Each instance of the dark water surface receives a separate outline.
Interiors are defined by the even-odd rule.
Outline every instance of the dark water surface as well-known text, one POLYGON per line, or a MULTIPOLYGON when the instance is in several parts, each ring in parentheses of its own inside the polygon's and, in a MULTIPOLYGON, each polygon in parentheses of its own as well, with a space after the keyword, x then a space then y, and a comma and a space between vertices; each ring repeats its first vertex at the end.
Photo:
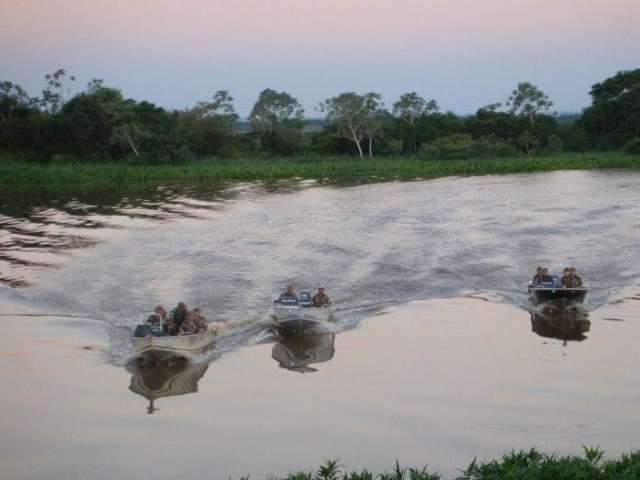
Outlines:
POLYGON ((133 191, 40 194, 0 193, 0 301, 3 306, 3 344, 0 461, 8 461, 22 450, 34 464, 29 472, 11 460, 11 478, 106 478, 139 476, 149 472, 159 479, 208 475, 217 478, 247 474, 285 474, 289 467, 310 468, 326 457, 339 456, 351 466, 389 467, 397 458, 416 465, 427 461, 451 476, 475 455, 498 455, 502 449, 532 446, 575 452, 581 443, 599 444, 615 453, 636 446, 640 383, 634 372, 638 365, 640 256, 640 173, 599 171, 479 177, 340 187, 301 183, 266 186, 247 184, 222 187, 146 187, 133 191), (158 370, 126 364, 131 352, 127 339, 133 326, 156 304, 171 306, 181 300, 203 309, 222 333, 212 355, 194 364, 177 364, 158 370), (336 305, 334 332, 310 339, 275 339, 266 325, 271 299, 289 281, 301 287, 326 286, 336 305), (548 318, 544 312, 529 313, 525 286, 539 263, 554 268, 575 264, 590 289, 586 315, 548 318), (156 463, 136 462, 137 450, 152 458, 151 437, 165 453, 192 435, 198 446, 187 454, 172 454, 156 463), (51 428, 75 439, 59 447, 56 454, 38 454, 56 436, 51 428), (15 316, 18 307, 44 316, 15 316), (104 455, 112 455, 122 467, 111 467, 104 455), (366 319, 360 328, 342 334, 366 319), (42 428, 30 415, 40 416, 42 428))

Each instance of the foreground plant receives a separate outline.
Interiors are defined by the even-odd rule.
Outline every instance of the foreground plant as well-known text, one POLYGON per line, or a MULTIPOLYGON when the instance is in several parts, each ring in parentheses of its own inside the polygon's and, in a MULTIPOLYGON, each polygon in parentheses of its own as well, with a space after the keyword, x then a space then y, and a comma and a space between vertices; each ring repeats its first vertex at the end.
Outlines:
POLYGON ((570 456, 559 457, 554 454, 546 454, 534 449, 527 451, 512 451, 502 456, 501 460, 494 460, 481 464, 474 459, 458 480, 493 480, 510 479, 533 480, 551 479, 556 480, 623 480, 640 478, 640 455, 635 452, 633 460, 624 455, 618 460, 604 460, 604 452, 598 448, 590 448, 583 445, 584 457, 570 456))
MULTIPOLYGON (((598 447, 592 448, 583 446, 583 456, 559 456, 542 452, 534 448, 527 451, 511 451, 503 455, 500 459, 483 462, 474 459, 456 480, 640 480, 640 450, 622 455, 616 459, 605 459, 603 451, 598 447)), ((269 478, 268 480, 442 480, 443 478, 439 473, 431 471, 427 467, 417 468, 403 467, 397 460, 391 472, 375 473, 365 469, 360 471, 349 471, 340 466, 338 459, 328 459, 314 472, 298 472, 290 474, 286 477, 269 478)), ((241 480, 249 480, 248 476, 241 480)))

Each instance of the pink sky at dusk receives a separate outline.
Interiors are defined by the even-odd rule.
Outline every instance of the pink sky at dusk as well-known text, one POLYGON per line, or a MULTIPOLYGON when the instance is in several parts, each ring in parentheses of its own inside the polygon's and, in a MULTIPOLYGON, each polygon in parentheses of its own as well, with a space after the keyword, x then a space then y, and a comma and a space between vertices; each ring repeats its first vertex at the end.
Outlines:
POLYGON ((379 91, 390 106, 402 92, 415 90, 427 98, 436 98, 443 109, 467 114, 488 103, 505 100, 517 81, 531 81, 550 94, 558 111, 575 111, 589 104, 588 87, 622 69, 640 68, 640 0, 421 0, 241 0, 231 1, 199 0, 2 0, 0 7, 0 79, 20 83, 35 95, 42 87, 42 75, 62 66, 79 78, 80 87, 93 77, 103 78, 107 84, 121 88, 126 96, 153 101, 163 106, 181 108, 210 97, 217 89, 230 89, 240 113, 246 116, 259 92, 266 87, 287 91, 299 99, 311 117, 321 115, 313 109, 319 101, 344 91, 379 91))

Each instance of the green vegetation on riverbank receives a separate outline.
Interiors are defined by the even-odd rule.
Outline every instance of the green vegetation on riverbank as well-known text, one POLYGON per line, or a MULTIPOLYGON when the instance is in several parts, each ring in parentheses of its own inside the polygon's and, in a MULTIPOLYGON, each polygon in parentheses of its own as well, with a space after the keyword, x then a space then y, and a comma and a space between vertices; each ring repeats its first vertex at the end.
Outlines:
POLYGON ((41 165, 33 163, 4 161, 0 163, 0 185, 6 187, 45 187, 54 183, 59 186, 71 185, 101 186, 142 183, 173 183, 190 182, 213 183, 239 181, 273 181, 296 178, 321 180, 330 182, 404 180, 436 178, 440 177, 538 172, 560 170, 609 169, 640 169, 640 155, 628 155, 620 153, 575 153, 536 157, 523 156, 508 158, 470 160, 426 160, 417 156, 403 157, 384 157, 371 160, 361 160, 348 157, 312 157, 259 160, 237 160, 227 161, 215 160, 184 165, 142 166, 108 163, 70 163, 41 165))
MULTIPOLYGON (((584 456, 567 456, 563 457, 542 453, 534 449, 528 451, 512 452, 503 455, 501 459, 484 462, 473 461, 456 479, 461 480, 631 480, 640 479, 640 450, 614 459, 605 459, 601 450, 584 447, 584 456)), ((374 473, 367 470, 358 471, 349 471, 336 460, 328 460, 315 472, 299 472, 290 474, 286 477, 280 477, 280 480, 441 480, 443 476, 427 467, 419 468, 405 468, 396 463, 392 471, 384 473, 374 473)))

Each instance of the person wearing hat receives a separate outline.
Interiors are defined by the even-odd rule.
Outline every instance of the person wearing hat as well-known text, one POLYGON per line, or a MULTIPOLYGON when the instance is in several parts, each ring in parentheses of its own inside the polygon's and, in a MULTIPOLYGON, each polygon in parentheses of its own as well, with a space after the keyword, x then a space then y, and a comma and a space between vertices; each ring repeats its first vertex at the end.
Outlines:
POLYGON ((292 285, 288 285, 286 288, 285 292, 283 292, 280 296, 280 301, 283 302, 296 302, 298 301, 298 297, 296 294, 292 285))
POLYGON ((536 285, 540 283, 541 281, 543 269, 543 267, 539 266, 538 266, 536 270, 536 273, 532 280, 532 284, 536 285))
POLYGON ((553 277, 549 274, 549 270, 547 267, 543 267, 542 270, 540 277, 539 275, 538 283, 544 283, 553 282, 553 277))
POLYGON ((167 319, 167 313, 165 309, 160 305, 155 307, 154 313, 149 316, 146 322, 151 325, 158 326, 162 323, 166 323, 167 319))
POLYGON ((193 317, 196 329, 194 333, 198 333, 203 332, 207 330, 207 321, 200 308, 195 308, 192 313, 193 313, 193 317))
POLYGON ((192 311, 187 313, 186 320, 182 321, 179 329, 178 335, 189 335, 197 333, 198 327, 196 317, 197 319, 197 314, 192 311))
POLYGON ((330 299, 328 295, 326 295, 324 287, 319 287, 316 295, 314 295, 312 299, 314 308, 315 307, 322 307, 330 305, 331 303, 330 299))
POLYGON ((183 322, 186 321, 189 313, 187 306, 184 302, 179 302, 177 306, 171 313, 171 317, 175 325, 176 331, 179 331, 183 322))
POLYGON ((563 273, 564 273, 562 278, 561 279, 561 287, 566 288, 574 288, 576 287, 575 283, 575 279, 572 274, 571 269, 570 267, 566 267, 563 273))
POLYGON ((574 280, 575 287, 583 287, 584 285, 582 278, 576 273, 576 268, 574 267, 570 267, 570 271, 572 276, 574 280))

